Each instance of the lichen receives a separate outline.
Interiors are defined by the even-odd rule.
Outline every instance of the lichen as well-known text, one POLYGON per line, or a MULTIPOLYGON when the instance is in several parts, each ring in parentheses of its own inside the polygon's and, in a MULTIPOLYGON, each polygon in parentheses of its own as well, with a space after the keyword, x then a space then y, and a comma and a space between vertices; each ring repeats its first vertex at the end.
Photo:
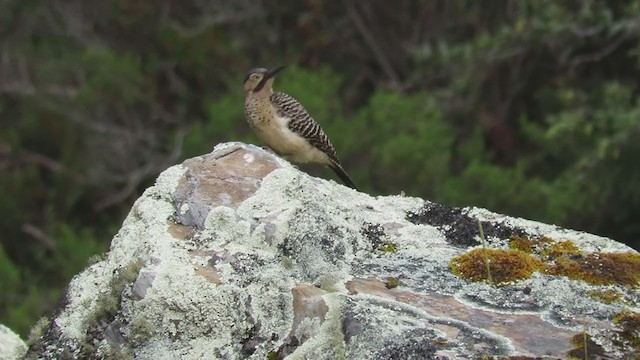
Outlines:
POLYGON ((140 259, 136 259, 125 266, 118 269, 110 281, 109 286, 110 291, 98 299, 98 301, 101 305, 96 308, 96 312, 94 313, 95 319, 111 315, 118 311, 120 302, 124 288, 135 281, 144 263, 140 259))
POLYGON ((488 261, 492 280, 496 284, 501 284, 518 280, 529 278, 533 272, 543 269, 543 263, 538 259, 522 251, 518 250, 484 249, 476 249, 452 259, 450 263, 451 271, 456 275, 474 281, 485 281, 489 279, 486 266, 486 261, 488 261))
POLYGON ((130 339, 134 346, 138 344, 142 344, 149 340, 151 337, 155 335, 158 329, 154 325, 151 321, 145 317, 138 316, 133 318, 130 324, 130 339))
POLYGON ((94 311, 87 317, 85 325, 86 333, 86 337, 80 344, 80 350, 82 355, 88 356, 92 354, 96 351, 94 340, 96 337, 96 332, 103 332, 105 327, 112 321, 115 315, 119 310, 123 292, 126 286, 134 282, 144 264, 142 260, 137 259, 132 261, 125 266, 118 269, 118 270, 110 280, 108 293, 100 294, 96 301, 97 303, 94 311))
POLYGON ((104 253, 97 254, 90 256, 88 260, 87 261, 87 266, 90 266, 94 264, 98 263, 107 259, 108 253, 106 252, 102 252, 104 253))
POLYGON ((374 249, 384 252, 395 252, 397 248, 396 244, 390 241, 386 240, 387 235, 383 226, 379 224, 375 223, 371 223, 365 222, 362 227, 360 232, 373 244, 374 249))

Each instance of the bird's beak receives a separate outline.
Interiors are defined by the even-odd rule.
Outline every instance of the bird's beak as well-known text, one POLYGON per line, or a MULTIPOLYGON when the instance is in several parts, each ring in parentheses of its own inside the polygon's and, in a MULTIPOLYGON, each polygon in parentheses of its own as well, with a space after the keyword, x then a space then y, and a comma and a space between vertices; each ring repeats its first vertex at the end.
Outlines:
POLYGON ((278 67, 268 70, 264 75, 262 79, 257 85, 252 92, 256 93, 262 90, 265 85, 269 79, 273 78, 277 73, 286 68, 286 66, 278 66, 278 67))
POLYGON ((269 70, 264 76, 264 79, 268 80, 268 79, 272 78, 279 72, 286 68, 286 66, 279 66, 269 70))

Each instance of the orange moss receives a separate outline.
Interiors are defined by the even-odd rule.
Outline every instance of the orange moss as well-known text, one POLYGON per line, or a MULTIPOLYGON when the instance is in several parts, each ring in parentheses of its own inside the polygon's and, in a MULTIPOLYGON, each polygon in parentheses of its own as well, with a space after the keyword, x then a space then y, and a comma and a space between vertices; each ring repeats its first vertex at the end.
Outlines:
POLYGON ((551 275, 564 276, 585 281, 593 284, 602 285, 618 284, 625 285, 638 286, 640 282, 640 254, 636 253, 591 253, 584 255, 577 255, 571 256, 563 255, 557 258, 546 267, 546 272, 551 275))
MULTIPOLYGON (((490 261, 490 274, 496 284, 530 277, 532 272, 540 270, 550 275, 564 276, 598 285, 608 285, 612 284, 636 286, 640 285, 640 253, 583 253, 573 241, 559 241, 546 237, 541 237, 537 239, 530 239, 525 236, 514 235, 510 237, 509 246, 510 250, 487 249, 485 254, 482 249, 477 249, 453 259, 450 264, 450 268, 455 275, 475 281, 483 281, 489 278, 484 257, 490 261)), ((591 294, 608 303, 618 300, 621 295, 614 293, 591 294)))
POLYGON ((518 250, 480 249, 476 249, 452 259, 450 265, 451 271, 456 275, 474 281, 484 281, 489 279, 485 261, 489 261, 489 266, 491 277, 495 284, 499 284, 527 278, 534 272, 543 268, 543 263, 536 258, 522 251, 518 250))
POLYGON ((526 253, 532 253, 536 242, 533 241, 524 236, 514 235, 510 239, 509 244, 509 248, 514 250, 518 250, 522 251, 526 253))
POLYGON ((509 244, 509 248, 515 250, 519 250, 528 253, 539 253, 551 245, 558 242, 548 237, 541 237, 537 239, 530 239, 526 236, 514 235, 510 237, 509 244))
POLYGON ((544 250, 539 254, 544 258, 554 259, 560 256, 567 255, 579 255, 581 252, 579 248, 571 241, 564 241, 560 242, 554 242, 549 244, 544 250))

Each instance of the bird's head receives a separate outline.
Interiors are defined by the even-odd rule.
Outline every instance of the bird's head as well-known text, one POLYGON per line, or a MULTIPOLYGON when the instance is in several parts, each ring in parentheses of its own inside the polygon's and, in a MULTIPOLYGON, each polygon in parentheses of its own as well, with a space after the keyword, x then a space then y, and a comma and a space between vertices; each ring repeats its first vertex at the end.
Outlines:
POLYGON ((263 89, 267 89, 268 92, 271 92, 272 88, 273 79, 276 74, 285 68, 285 66, 279 66, 271 69, 261 68, 254 68, 248 71, 245 77, 244 82, 244 90, 246 94, 251 93, 260 93, 263 89))

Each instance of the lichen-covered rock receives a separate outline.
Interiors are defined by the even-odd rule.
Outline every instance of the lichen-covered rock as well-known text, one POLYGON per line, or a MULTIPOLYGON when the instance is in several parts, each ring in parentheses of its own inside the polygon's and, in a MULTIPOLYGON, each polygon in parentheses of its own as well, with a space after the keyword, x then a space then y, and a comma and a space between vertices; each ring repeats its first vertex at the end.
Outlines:
POLYGON ((27 351, 27 347, 23 340, 16 334, 12 330, 1 324, 0 325, 0 358, 9 360, 18 359, 22 358, 27 351))
POLYGON ((69 287, 65 303, 26 355, 33 358, 242 359, 383 359, 476 358, 484 356, 520 356, 565 358, 585 344, 611 358, 623 358, 637 352, 637 329, 624 329, 625 324, 632 324, 640 302, 638 290, 638 254, 626 246, 609 239, 471 208, 455 209, 404 196, 373 197, 329 181, 311 177, 258 147, 234 143, 218 145, 211 154, 191 159, 165 171, 135 204, 114 240, 107 257, 75 277, 69 287), (606 259, 612 252, 625 258, 620 269, 608 263, 606 281, 599 285, 588 279, 598 278, 598 259, 606 259), (532 270, 510 278, 512 268, 534 257, 532 270), (481 250, 480 226, 486 239, 484 247, 505 251, 492 258, 481 250), (500 273, 499 283, 483 271, 500 273), (457 271, 454 275, 451 265, 454 258, 457 271), (469 279, 458 276, 471 271, 469 279), (573 276, 587 272, 590 277, 573 276))

